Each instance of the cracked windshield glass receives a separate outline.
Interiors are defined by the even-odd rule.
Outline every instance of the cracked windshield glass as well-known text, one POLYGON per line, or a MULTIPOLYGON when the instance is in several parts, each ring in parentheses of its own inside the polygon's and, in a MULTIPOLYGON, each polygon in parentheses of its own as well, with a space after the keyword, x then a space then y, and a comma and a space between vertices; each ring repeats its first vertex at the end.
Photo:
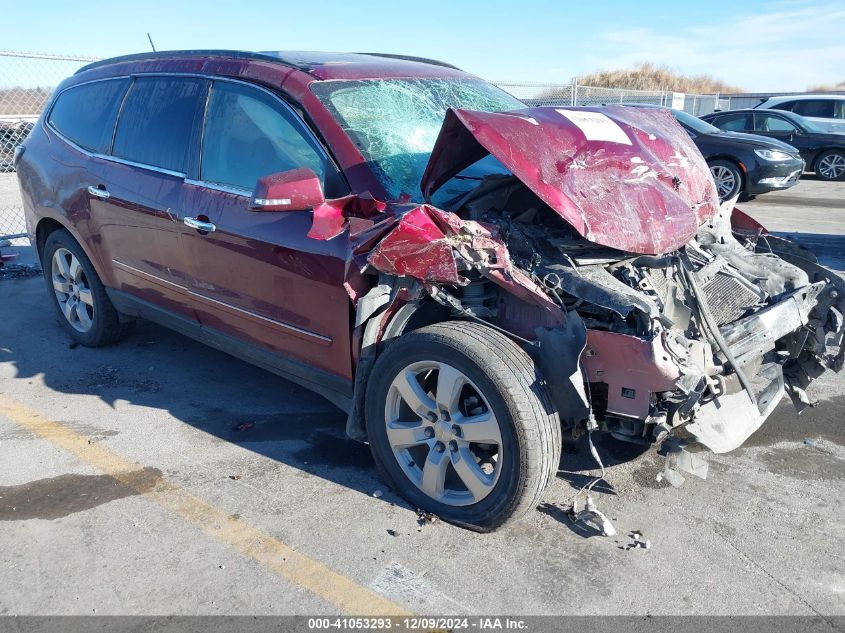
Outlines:
MULTIPOLYGON (((415 201, 422 201, 420 182, 448 107, 493 112, 520 109, 526 107, 519 100, 486 82, 448 79, 395 79, 391 80, 327 81, 313 84, 312 89, 328 109, 332 112, 372 166, 391 198, 396 199, 405 194, 415 201)), ((484 175, 492 173, 509 173, 496 160, 489 156, 470 168, 462 175, 473 184, 484 175)), ((473 186, 469 185, 439 192, 441 196, 451 197, 473 186)))

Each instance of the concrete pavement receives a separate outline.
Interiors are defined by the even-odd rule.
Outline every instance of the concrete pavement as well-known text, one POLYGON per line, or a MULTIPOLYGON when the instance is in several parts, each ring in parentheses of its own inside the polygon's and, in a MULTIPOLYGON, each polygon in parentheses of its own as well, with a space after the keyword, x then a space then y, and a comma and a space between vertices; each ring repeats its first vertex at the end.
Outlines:
MULTIPOLYGON (((274 376, 149 323, 142 323, 124 343, 101 350, 70 346, 50 311, 42 278, 0 281, 0 596, 0 614, 316 614, 349 611, 345 598, 316 589, 314 578, 335 575, 350 595, 374 595, 382 606, 420 613, 619 614, 845 614, 843 563, 845 460, 842 423, 845 407, 845 379, 827 374, 814 391, 823 403, 799 419, 785 402, 746 446, 729 455, 711 456, 708 480, 689 479, 679 490, 654 480, 663 462, 653 452, 602 438, 598 448, 610 464, 606 486, 595 497, 620 532, 616 538, 584 537, 565 517, 563 508, 594 471, 585 446, 567 441, 559 475, 539 508, 521 523, 490 535, 479 535, 441 523, 419 525, 415 511, 380 482, 367 447, 344 438, 344 417, 324 400, 274 376), (642 531, 651 549, 627 549, 631 530, 642 531), (219 537, 234 525, 253 542, 219 537), (286 575, 287 551, 305 566, 286 575), (156 495, 176 488, 177 502, 156 495), (269 549, 273 556, 251 555, 269 549)), ((824 250, 822 260, 837 265, 845 210, 845 185, 806 180, 793 190, 761 197, 741 207, 775 231, 794 233, 797 240, 817 240, 824 250)))

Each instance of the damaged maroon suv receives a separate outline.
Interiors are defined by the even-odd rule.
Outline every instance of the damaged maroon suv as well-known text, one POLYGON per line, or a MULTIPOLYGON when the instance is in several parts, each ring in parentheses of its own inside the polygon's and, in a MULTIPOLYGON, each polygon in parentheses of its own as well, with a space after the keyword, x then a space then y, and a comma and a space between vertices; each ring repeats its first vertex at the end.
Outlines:
POLYGON ((669 112, 643 108, 531 108, 480 79, 436 61, 371 54, 186 51, 144 54, 101 61, 83 68, 59 87, 16 159, 30 233, 42 259, 48 289, 62 327, 80 344, 95 346, 117 341, 138 316, 155 321, 311 388, 348 412, 347 434, 369 444, 384 479, 415 506, 472 529, 491 530, 534 507, 559 466, 562 433, 608 431, 621 440, 732 451, 754 432, 788 391, 800 408, 808 399, 804 388, 828 366, 840 369, 844 282, 800 250, 719 201, 707 164, 669 112))

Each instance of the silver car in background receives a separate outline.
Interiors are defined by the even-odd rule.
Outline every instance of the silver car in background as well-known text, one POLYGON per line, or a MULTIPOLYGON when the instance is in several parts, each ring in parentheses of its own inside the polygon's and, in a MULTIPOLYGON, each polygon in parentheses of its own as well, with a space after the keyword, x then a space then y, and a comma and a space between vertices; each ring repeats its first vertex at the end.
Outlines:
POLYGON ((808 95, 792 95, 772 97, 764 100, 754 108, 784 110, 793 112, 809 119, 829 132, 840 133, 845 133, 845 95, 825 94, 810 94, 808 95))

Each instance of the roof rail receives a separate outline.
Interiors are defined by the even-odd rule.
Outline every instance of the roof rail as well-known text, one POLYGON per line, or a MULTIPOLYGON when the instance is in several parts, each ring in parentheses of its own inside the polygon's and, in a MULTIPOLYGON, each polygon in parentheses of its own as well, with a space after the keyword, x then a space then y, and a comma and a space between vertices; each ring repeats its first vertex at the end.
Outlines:
POLYGON ((366 53, 357 53, 360 54, 381 57, 400 60, 429 64, 461 71, 461 69, 451 64, 437 60, 423 57, 403 55, 399 54, 381 53, 376 53, 368 52, 366 53))
POLYGON ((165 58, 202 56, 213 57, 223 57, 269 61, 306 71, 311 69, 288 61, 278 56, 260 53, 234 50, 216 49, 200 49, 196 50, 153 51, 108 58, 91 63, 79 69, 74 75, 91 69, 122 62, 160 59, 165 58))

